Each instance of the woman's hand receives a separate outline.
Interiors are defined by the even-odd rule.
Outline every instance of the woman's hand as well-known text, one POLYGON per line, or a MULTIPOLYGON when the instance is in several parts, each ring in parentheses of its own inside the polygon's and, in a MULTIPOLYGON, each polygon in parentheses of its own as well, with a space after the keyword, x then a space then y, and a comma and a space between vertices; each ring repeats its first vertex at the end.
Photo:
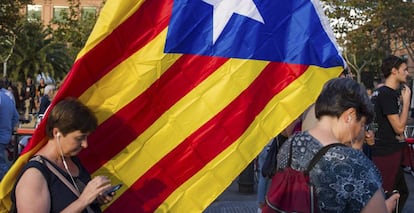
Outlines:
POLYGON ((370 145, 371 146, 375 144, 375 140, 374 131, 372 130, 369 130, 365 131, 365 140, 366 144, 370 145))
POLYGON ((99 204, 100 205, 108 204, 111 200, 112 202, 113 197, 115 194, 115 192, 114 192, 107 194, 105 192, 103 193, 98 195, 97 200, 97 201, 99 204))
POLYGON ((392 213, 395 208, 396 208, 398 199, 400 198, 400 194, 399 193, 395 193, 393 194, 385 201, 387 209, 389 213, 392 213))
MULTIPOLYGON (((97 199, 102 194, 111 187, 110 181, 107 177, 103 176, 98 176, 94 178, 85 186, 85 187, 83 191, 75 202, 72 203, 62 211, 60 212, 64 213, 68 212, 69 213, 77 212, 81 212, 97 199)), ((101 201, 105 202, 105 199, 101 201)))
POLYGON ((103 196, 103 193, 111 187, 110 180, 105 176, 98 176, 94 178, 93 178, 86 186, 79 198, 79 200, 82 200, 86 205, 86 206, 90 204, 96 200, 97 198, 98 202, 103 202, 105 203, 108 199, 108 202, 113 199, 108 195, 103 196))

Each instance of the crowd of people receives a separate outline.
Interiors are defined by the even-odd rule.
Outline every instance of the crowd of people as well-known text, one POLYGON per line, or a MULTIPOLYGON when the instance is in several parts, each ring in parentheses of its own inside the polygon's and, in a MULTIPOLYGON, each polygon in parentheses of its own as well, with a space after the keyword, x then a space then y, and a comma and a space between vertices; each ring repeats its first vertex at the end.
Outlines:
MULTIPOLYGON (((8 150, 18 151, 12 149, 11 142, 13 133, 19 125, 30 121, 30 119, 35 119, 35 117, 44 114, 50 103, 52 98, 53 98, 57 88, 52 84, 46 84, 43 78, 36 84, 34 83, 32 78, 29 76, 23 84, 13 82, 6 78, 0 79, 0 156, 0 181, 8 170, 11 164, 9 155, 13 154, 8 150)), ((15 140, 14 143, 18 143, 15 140)))
POLYGON ((27 77, 25 83, 19 82, 13 82, 6 78, 1 79, 2 83, 2 91, 12 98, 15 105, 16 109, 21 117, 35 114, 44 113, 44 107, 47 106, 48 102, 47 100, 51 98, 58 87, 54 84, 46 84, 44 79, 42 77, 35 83, 32 77, 27 77), (43 98, 44 96, 48 96, 48 98, 43 98))
POLYGON ((7 155, 6 149, 11 140, 14 129, 17 125, 19 121, 19 115, 15 106, 15 102, 14 98, 8 90, 4 88, 6 84, 0 79, 0 181, 8 170, 11 164, 7 155))
MULTIPOLYGON (((320 212, 401 212, 408 197, 408 190, 403 172, 404 168, 412 173, 411 169, 413 156, 407 151, 409 147, 405 141, 404 134, 409 115, 411 96, 411 90, 407 84, 408 75, 407 64, 405 60, 396 56, 389 56, 383 60, 381 71, 385 81, 373 90, 369 90, 351 78, 344 76, 334 79, 326 83, 315 104, 310 107, 301 117, 302 127, 301 131, 292 135, 279 149, 277 161, 277 169, 280 170, 286 167, 287 159, 292 158, 291 168, 301 171, 305 169, 310 160, 319 149, 332 143, 341 143, 348 146, 331 148, 310 173, 311 183, 315 186, 320 212), (293 146, 292 156, 289 156, 289 146, 293 146), (344 191, 344 185, 349 186, 344 191)), ((266 189, 259 185, 258 195, 259 213, 265 204, 266 189)), ((265 158, 269 144, 261 153, 260 158, 265 158)), ((260 181, 268 184, 269 180, 260 181)))
MULTIPOLYGON (((317 206, 321 212, 392 212, 403 208, 408 196, 408 191, 403 172, 403 168, 411 165, 411 157, 406 151, 408 147, 404 140, 404 132, 409 115, 411 91, 407 84, 408 71, 406 62, 399 57, 391 56, 383 60, 381 69, 385 82, 369 96, 364 86, 347 77, 340 77, 327 81, 315 103, 299 118, 280 134, 288 140, 278 146, 277 171, 289 166, 293 169, 301 171, 308 167, 309 162, 321 148, 338 142, 347 146, 331 147, 308 174, 317 196, 317 206)), ((97 127, 97 121, 91 110, 76 99, 66 98, 58 103, 51 111, 46 124, 46 134, 49 140, 25 166, 18 177, 12 193, 13 207, 22 212, 34 209, 45 211, 100 212, 99 206, 111 201, 114 194, 104 193, 111 188, 110 180, 103 176, 91 177, 76 156, 83 149, 87 147, 87 136, 97 127), (63 176, 67 183, 58 180, 63 176), (27 202, 36 199, 40 202, 27 202), (52 196, 58 194, 63 196, 52 196)), ((13 130, 18 123, 19 114, 45 113, 55 93, 55 85, 46 85, 41 79, 36 86, 29 77, 19 90, 12 84, 4 80, 0 80, 0 175, 0 180, 7 170, 9 165, 4 154, 5 147, 10 141, 13 130)), ((266 196, 269 180, 265 178, 260 178, 258 195, 259 211, 267 204, 266 196)), ((269 143, 259 158, 261 163, 266 156, 269 143)))

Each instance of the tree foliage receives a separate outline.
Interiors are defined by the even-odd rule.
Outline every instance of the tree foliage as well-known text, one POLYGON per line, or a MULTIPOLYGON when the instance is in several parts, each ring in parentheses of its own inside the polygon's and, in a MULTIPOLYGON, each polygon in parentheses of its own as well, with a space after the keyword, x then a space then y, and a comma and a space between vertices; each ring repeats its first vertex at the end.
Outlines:
POLYGON ((0 63, 4 63, 8 60, 12 53, 15 42, 16 37, 15 32, 17 25, 20 21, 22 17, 21 13, 18 11, 22 8, 27 4, 32 2, 32 0, 2 0, 2 3, 0 5, 0 63))
MULTIPOLYGON (((33 77, 41 73, 47 73, 56 79, 62 79, 69 71, 78 53, 85 43, 97 19, 97 13, 91 14, 86 13, 81 15, 82 11, 79 0, 68 0, 69 6, 69 10, 63 10, 61 15, 62 19, 52 21, 50 25, 44 26, 41 22, 37 22, 33 19, 27 20, 27 17, 18 16, 19 10, 24 4, 31 3, 31 0, 21 0, 16 3, 16 0, 8 0, 13 7, 15 12, 9 16, 21 17, 13 24, 13 45, 12 52, 8 66, 11 71, 9 78, 22 81, 29 76, 33 77)), ((0 39, 0 48, 2 48, 1 37, 0 39)), ((8 25, 12 26, 12 21, 8 25)), ((9 46, 10 43, 4 44, 9 46)))
POLYGON ((29 76, 34 77, 41 73, 47 73, 54 77, 62 78, 70 68, 70 59, 67 53, 67 48, 65 43, 55 41, 48 30, 40 22, 24 21, 16 30, 16 42, 10 65, 13 71, 10 76, 13 79, 23 81, 29 76))
POLYGON ((57 29, 53 30, 53 34, 54 38, 58 41, 67 42, 70 47, 69 54, 73 63, 76 57, 76 56, 86 42, 97 19, 97 14, 90 14, 86 13, 82 14, 82 10, 80 6, 80 0, 68 0, 69 6, 69 11, 62 11, 62 20, 54 20, 53 24, 57 25, 57 29))
POLYGON ((404 2, 400 0, 374 0, 370 1, 350 0, 324 0, 327 15, 331 18, 334 31, 337 36, 339 42, 344 51, 344 55, 351 70, 359 76, 361 72, 373 72, 377 73, 383 58, 388 55, 395 54, 396 49, 406 49, 409 58, 413 59, 413 49, 411 45, 414 41, 414 23, 409 20, 410 17, 414 17, 414 4, 410 2, 404 2))
POLYGON ((21 19, 22 15, 19 11, 20 9, 24 8, 24 6, 32 2, 32 0, 2 0, 2 2, 0 5, 0 35, 1 37, 7 35, 14 32, 16 25, 19 21, 21 19))

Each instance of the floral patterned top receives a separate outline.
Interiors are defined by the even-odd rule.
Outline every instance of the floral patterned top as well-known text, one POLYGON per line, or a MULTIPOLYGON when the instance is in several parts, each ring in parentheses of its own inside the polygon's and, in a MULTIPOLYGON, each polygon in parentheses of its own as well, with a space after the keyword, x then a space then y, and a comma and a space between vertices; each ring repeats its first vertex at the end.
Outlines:
MULTIPOLYGON (((311 183, 315 186, 320 212, 360 212, 368 202, 377 190, 381 187, 382 183, 381 177, 379 172, 373 163, 361 152, 345 146, 337 146, 329 149, 327 153, 322 157, 311 171, 310 176, 311 183)), ((278 155, 278 169, 286 167, 289 153, 290 144, 293 144, 292 155, 292 163, 291 167, 296 170, 304 171, 313 157, 323 146, 319 141, 312 136, 307 131, 298 133, 291 137, 281 148, 278 155)))

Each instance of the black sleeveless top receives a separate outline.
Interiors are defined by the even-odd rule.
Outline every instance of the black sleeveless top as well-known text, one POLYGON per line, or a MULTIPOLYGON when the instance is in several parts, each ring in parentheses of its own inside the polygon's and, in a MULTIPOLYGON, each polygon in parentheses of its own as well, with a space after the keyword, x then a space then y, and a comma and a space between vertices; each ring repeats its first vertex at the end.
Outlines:
MULTIPOLYGON (((53 172, 48 169, 46 165, 38 161, 34 160, 30 160, 23 168, 20 173, 14 186, 11 196, 12 201, 14 207, 16 202, 15 195, 15 190, 16 186, 22 175, 27 169, 31 168, 35 168, 39 170, 47 181, 49 192, 50 192, 51 206, 50 213, 60 212, 68 206, 78 198, 53 172)), ((87 183, 92 179, 86 169, 82 165, 77 157, 72 157, 72 159, 75 164, 79 169, 79 176, 73 177, 80 191, 82 192, 87 183)), ((54 167, 71 183, 73 182, 67 172, 63 170, 59 167, 44 157, 40 157, 45 161, 47 161, 54 167)), ((93 211, 97 213, 102 212, 98 204, 94 202, 90 206, 93 211)), ((84 213, 87 213, 86 207, 84 211, 84 213)))

